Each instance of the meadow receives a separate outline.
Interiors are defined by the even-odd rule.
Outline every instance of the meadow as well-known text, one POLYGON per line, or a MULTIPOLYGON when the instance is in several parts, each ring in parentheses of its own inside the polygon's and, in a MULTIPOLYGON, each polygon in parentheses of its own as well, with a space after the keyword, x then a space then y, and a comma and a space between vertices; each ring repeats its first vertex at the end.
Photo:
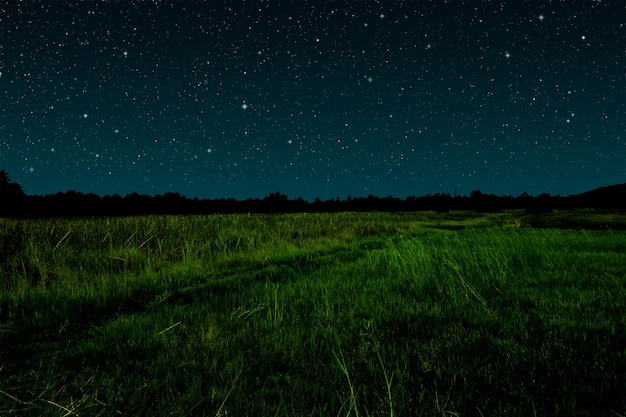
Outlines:
POLYGON ((626 213, 582 211, 529 214, 519 211, 484 214, 472 212, 363 213, 117 217, 92 219, 0 220, 0 414, 26 416, 525 416, 626 416, 626 213))

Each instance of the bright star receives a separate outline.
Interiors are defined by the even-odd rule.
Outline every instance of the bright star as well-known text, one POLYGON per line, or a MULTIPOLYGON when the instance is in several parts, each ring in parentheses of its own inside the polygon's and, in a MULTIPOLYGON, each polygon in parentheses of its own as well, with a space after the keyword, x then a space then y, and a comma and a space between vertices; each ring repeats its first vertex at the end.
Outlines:
POLYGON ((244 102, 241 107, 244 111, 245 110, 250 107, 244 102))

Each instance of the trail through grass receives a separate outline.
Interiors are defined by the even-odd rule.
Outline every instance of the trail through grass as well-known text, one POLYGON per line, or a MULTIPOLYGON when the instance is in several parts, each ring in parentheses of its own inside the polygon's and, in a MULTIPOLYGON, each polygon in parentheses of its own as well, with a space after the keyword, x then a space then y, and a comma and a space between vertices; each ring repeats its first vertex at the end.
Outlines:
POLYGON ((525 229, 523 212, 484 215, 473 213, 358 213, 245 216, 146 217, 79 220, 14 221, 0 218, 0 412, 22 415, 275 415, 279 416, 472 415, 554 416, 625 415, 626 357, 626 232, 619 230, 525 229))

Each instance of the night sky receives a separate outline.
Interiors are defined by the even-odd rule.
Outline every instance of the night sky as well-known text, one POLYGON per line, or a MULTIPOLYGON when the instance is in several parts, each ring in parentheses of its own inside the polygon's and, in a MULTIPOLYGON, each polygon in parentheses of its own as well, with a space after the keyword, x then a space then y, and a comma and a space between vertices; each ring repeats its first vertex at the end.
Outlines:
POLYGON ((397 0, 187 1, 143 0, 9 0, 0 5, 0 166, 31 195, 71 190, 102 195, 138 192, 151 195, 178 192, 189 197, 246 199, 276 192, 308 200, 376 195, 401 197, 443 193, 466 195, 475 190, 502 195, 571 194, 626 181, 626 4, 623 0, 565 1, 397 0))

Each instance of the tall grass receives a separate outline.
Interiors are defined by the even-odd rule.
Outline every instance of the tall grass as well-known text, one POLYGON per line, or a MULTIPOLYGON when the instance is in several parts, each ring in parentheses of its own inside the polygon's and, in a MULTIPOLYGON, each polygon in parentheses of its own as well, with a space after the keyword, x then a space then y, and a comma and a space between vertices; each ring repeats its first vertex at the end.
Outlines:
POLYGON ((337 214, 176 216, 72 220, 20 221, 0 220, 1 256, 0 275, 0 412, 24 415, 276 415, 280 416, 471 415, 625 415, 626 405, 622 395, 626 380, 626 234, 622 231, 519 228, 523 213, 505 213, 486 216, 425 213, 341 213, 337 214))

